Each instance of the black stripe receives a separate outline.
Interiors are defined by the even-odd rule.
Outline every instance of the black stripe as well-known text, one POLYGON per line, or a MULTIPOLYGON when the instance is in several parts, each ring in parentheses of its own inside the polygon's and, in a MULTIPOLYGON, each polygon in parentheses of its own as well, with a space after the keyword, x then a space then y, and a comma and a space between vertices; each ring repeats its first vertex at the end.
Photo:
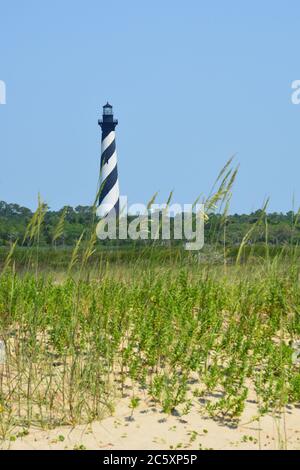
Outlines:
POLYGON ((110 128, 112 127, 108 126, 110 127, 104 128, 102 126, 102 141, 107 137, 112 130, 115 130, 110 128))
POLYGON ((115 211, 116 216, 118 216, 119 212, 119 199, 118 199, 113 209, 111 209, 115 211))
POLYGON ((115 211, 116 211, 116 215, 120 214, 119 213, 119 199, 118 199, 114 207, 115 211))
POLYGON ((105 218, 104 217, 107 219, 112 216, 115 215, 117 218, 119 215, 119 199, 118 199, 114 207, 111 209, 109 211, 106 215, 101 218, 105 218))
POLYGON ((117 124, 117 122, 112 122, 110 123, 102 123, 102 127, 101 125, 102 131, 102 141, 108 136, 110 132, 114 131, 117 124))
POLYGON ((112 171, 104 181, 100 190, 99 201, 99 206, 103 200, 109 192, 113 187, 117 181, 118 179, 118 177, 117 164, 112 171))
POLYGON ((109 159, 113 154, 114 153, 116 148, 115 140, 115 138, 102 154, 101 157, 101 167, 106 163, 107 163, 109 159))

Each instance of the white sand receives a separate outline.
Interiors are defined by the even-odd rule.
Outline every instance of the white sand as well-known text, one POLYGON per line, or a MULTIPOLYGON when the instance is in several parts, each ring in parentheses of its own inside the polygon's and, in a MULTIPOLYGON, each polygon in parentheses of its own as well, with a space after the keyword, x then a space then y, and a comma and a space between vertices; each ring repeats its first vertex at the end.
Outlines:
POLYGON ((266 416, 258 421, 254 419, 257 414, 256 404, 249 401, 237 428, 231 427, 215 421, 202 415, 203 410, 196 402, 188 414, 184 416, 165 415, 158 407, 152 406, 151 402, 141 402, 130 418, 129 398, 123 398, 117 407, 113 417, 106 418, 100 422, 95 422, 89 425, 69 426, 60 427, 49 431, 44 431, 32 429, 27 436, 18 438, 14 441, 6 442, 3 448, 18 449, 73 449, 81 446, 87 449, 143 449, 147 450, 156 449, 245 449, 300 449, 300 408, 288 407, 282 417, 266 416))

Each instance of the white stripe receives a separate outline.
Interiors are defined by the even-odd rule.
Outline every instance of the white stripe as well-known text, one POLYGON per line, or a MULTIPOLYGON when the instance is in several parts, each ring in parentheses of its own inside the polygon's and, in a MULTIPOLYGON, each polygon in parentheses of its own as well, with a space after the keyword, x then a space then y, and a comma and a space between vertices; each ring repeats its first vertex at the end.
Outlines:
POLYGON ((115 138, 115 131, 111 131, 105 138, 102 142, 101 147, 101 153, 103 153, 109 146, 113 141, 115 138))
POLYGON ((113 187, 106 196, 101 203, 96 212, 98 217, 105 217, 109 212, 115 205, 117 202, 119 198, 119 186, 118 179, 117 181, 113 187))
POLYGON ((117 164, 117 157, 116 150, 113 155, 109 158, 108 162, 103 165, 101 172, 101 178, 103 182, 106 179, 117 164))

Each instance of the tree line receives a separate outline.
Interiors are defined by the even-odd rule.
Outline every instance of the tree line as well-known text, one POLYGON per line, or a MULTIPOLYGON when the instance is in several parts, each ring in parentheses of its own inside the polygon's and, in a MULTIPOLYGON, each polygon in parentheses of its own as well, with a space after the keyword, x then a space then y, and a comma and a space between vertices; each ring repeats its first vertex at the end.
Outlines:
MULTIPOLYGON (((286 213, 274 213, 262 214, 260 210, 247 214, 232 214, 225 217, 221 214, 211 213, 205 225, 205 243, 223 244, 225 239, 227 245, 239 245, 251 228, 255 227, 246 243, 258 244, 267 242, 272 245, 298 244, 300 240, 300 224, 298 224, 298 215, 293 210, 286 213)), ((77 207, 65 206, 56 212, 46 208, 40 235, 40 244, 46 246, 73 246, 84 231, 89 237, 97 222, 92 207, 79 205, 77 207), (59 237, 53 237, 60 222, 62 226, 59 237)), ((25 239, 26 229, 34 213, 28 208, 16 204, 0 201, 0 246, 8 246, 17 240, 18 245, 28 245, 29 241, 25 239)), ((172 240, 173 219, 171 217, 171 243, 177 244, 182 242, 172 240)), ((130 239, 119 243, 130 243, 130 239)), ((107 241, 103 243, 109 244, 111 242, 107 241)))

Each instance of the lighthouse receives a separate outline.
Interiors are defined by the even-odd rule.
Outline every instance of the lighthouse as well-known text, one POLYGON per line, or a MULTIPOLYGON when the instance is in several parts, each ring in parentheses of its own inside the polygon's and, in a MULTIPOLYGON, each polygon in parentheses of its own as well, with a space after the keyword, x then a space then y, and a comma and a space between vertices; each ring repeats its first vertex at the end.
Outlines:
POLYGON ((119 213, 119 188, 117 164, 117 158, 115 138, 115 128, 119 122, 115 119, 114 119, 112 106, 107 102, 103 107, 103 114, 102 119, 98 121, 98 123, 102 130, 101 151, 100 187, 99 192, 99 206, 97 210, 97 213, 99 217, 103 218, 113 213, 117 216, 119 213))

